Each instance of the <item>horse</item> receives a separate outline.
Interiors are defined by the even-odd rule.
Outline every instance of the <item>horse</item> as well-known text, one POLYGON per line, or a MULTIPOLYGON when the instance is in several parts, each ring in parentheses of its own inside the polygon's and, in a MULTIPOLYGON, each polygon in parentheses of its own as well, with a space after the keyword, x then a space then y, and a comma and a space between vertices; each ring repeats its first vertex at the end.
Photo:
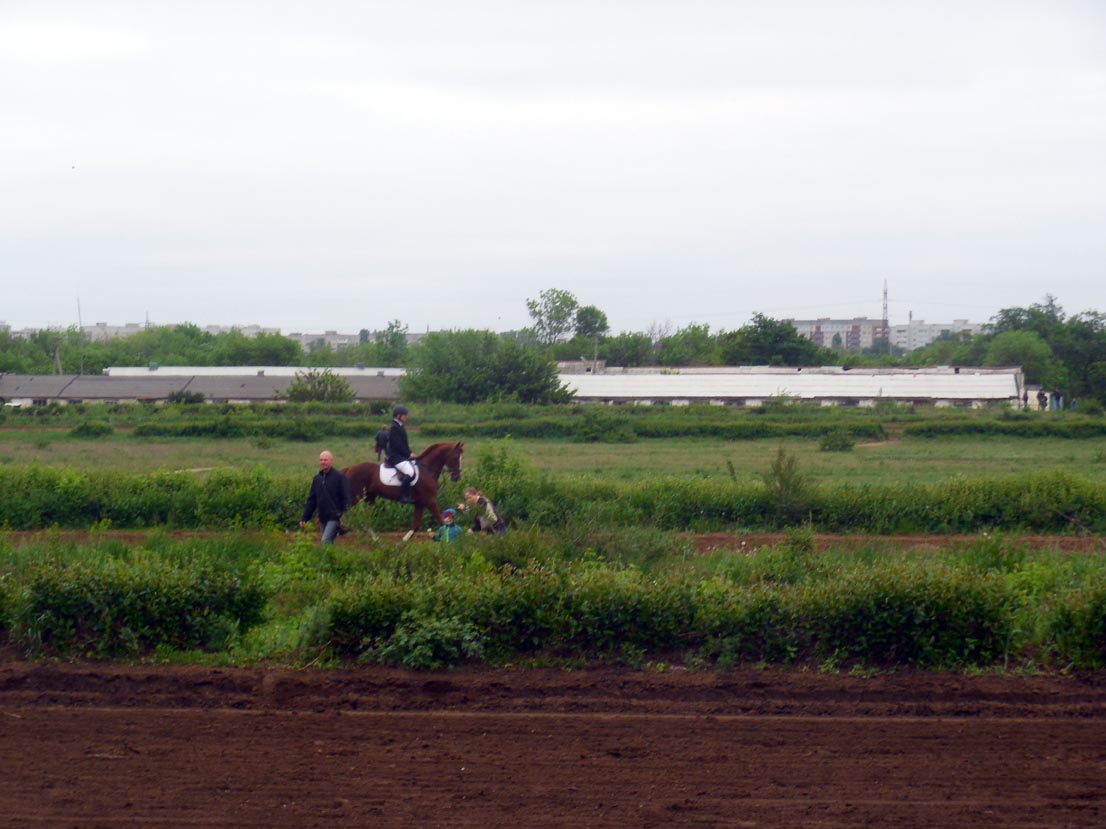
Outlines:
MULTIPOLYGON (((437 523, 444 523, 438 504, 439 478, 444 468, 449 470, 451 480, 458 481, 461 475, 463 442, 453 443, 436 443, 427 447, 417 457, 419 472, 418 480, 411 486, 410 496, 414 506, 412 530, 404 536, 406 541, 419 529, 424 510, 428 508, 437 523)), ((402 487, 398 485, 385 485, 380 482, 379 470, 380 464, 373 462, 364 462, 347 467, 342 470, 349 484, 353 506, 362 500, 373 503, 377 497, 399 501, 402 487)))

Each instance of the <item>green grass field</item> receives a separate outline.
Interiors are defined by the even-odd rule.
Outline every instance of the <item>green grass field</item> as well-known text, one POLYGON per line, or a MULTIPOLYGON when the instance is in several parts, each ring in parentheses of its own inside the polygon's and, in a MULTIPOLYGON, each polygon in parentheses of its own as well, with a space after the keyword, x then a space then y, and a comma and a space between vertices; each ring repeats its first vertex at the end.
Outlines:
MULTIPOLYGON (((851 452, 821 452, 817 441, 803 439, 731 441, 703 437, 644 440, 626 444, 575 443, 558 440, 508 439, 507 443, 538 470, 554 478, 611 478, 622 481, 643 479, 658 474, 691 478, 730 478, 730 464, 738 481, 758 479, 780 446, 796 456, 804 470, 818 483, 931 484, 959 476, 1000 478, 1057 469, 1098 482, 1106 482, 1106 439, 1025 438, 982 437, 914 438, 858 444, 851 452)), ((0 429, 0 466, 42 465, 87 470, 141 472, 262 467, 274 475, 313 474, 319 450, 330 449, 341 466, 374 458, 371 445, 363 440, 346 438, 309 443, 264 439, 136 439, 122 433, 94 440, 74 439, 63 429, 0 429)), ((458 434, 451 439, 465 440, 468 458, 478 456, 480 448, 500 443, 492 439, 468 439, 458 434)), ((413 430, 412 443, 418 450, 428 441, 413 430)))

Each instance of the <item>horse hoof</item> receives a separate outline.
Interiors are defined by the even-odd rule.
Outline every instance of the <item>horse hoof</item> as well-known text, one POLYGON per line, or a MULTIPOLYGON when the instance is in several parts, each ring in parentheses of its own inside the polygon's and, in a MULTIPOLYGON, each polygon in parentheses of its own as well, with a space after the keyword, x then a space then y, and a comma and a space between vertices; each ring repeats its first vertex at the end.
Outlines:
POLYGON ((409 541, 414 534, 414 530, 409 530, 403 537, 402 539, 404 542, 409 541))

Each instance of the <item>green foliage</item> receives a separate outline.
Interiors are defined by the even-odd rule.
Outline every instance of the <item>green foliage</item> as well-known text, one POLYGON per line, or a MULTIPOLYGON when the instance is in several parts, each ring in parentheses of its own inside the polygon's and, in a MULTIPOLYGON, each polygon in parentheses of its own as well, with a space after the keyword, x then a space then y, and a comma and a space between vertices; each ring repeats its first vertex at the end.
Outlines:
POLYGON ((524 348, 513 340, 485 331, 468 330, 452 332, 434 332, 423 337, 411 350, 407 374, 398 381, 404 398, 423 401, 434 400, 465 404, 501 400, 540 404, 565 402, 572 396, 560 382, 555 364, 538 350, 524 348))
POLYGON ((156 647, 217 649, 225 646, 231 637, 261 620, 266 598, 258 586, 232 573, 203 565, 181 567, 154 559, 128 562, 102 556, 66 566, 41 566, 30 571, 14 614, 13 632, 16 641, 35 653, 102 657, 146 654, 156 647))
POLYGON ((823 348, 799 334, 792 324, 784 320, 776 320, 755 312, 750 323, 733 332, 720 334, 719 341, 722 362, 726 365, 771 365, 804 366, 834 364, 836 359, 831 351, 823 348))
POLYGON ((538 300, 527 299, 526 304, 533 323, 532 330, 538 342, 548 345, 555 343, 558 339, 572 330, 575 322, 578 308, 578 301, 572 293, 558 289, 548 289, 540 292, 538 300))
POLYGON ((851 435, 844 429, 833 429, 835 430, 823 434, 819 440, 819 447, 821 451, 827 451, 840 452, 853 450, 855 446, 855 441, 851 435))
POLYGON ((113 434, 114 430, 110 423, 100 420, 85 420, 70 430, 70 436, 75 438, 90 439, 94 439, 107 436, 113 434))
POLYGON ((812 502, 812 490, 807 475, 799 468, 798 459, 780 446, 769 469, 761 475, 768 492, 768 499, 776 522, 781 525, 793 525, 808 515, 812 502))
POLYGON ((1075 667, 1100 670, 1106 666, 1106 579, 1093 585, 1071 591, 1064 596, 1063 601, 1058 602, 1048 623, 1048 632, 1055 641, 1056 654, 1059 658, 1075 667))
POLYGON ((661 339, 656 348, 658 364, 666 366, 708 365, 718 365, 721 361, 718 351, 718 338, 710 334, 709 325, 691 324, 661 339))
POLYGON ((1013 632, 1002 580, 994 576, 970 575, 941 567, 887 561, 878 568, 859 568, 829 582, 803 588, 799 596, 798 623, 806 633, 807 641, 815 656, 861 660, 865 663, 884 665, 904 664, 945 667, 990 663, 1003 655, 1013 632))
POLYGON ((818 551, 810 527, 793 530, 781 544, 753 552, 723 551, 708 557, 690 554, 679 541, 641 532, 605 535, 588 548, 586 536, 552 538, 528 531, 497 539, 472 538, 450 551, 430 543, 321 548, 305 536, 273 534, 248 541, 234 534, 203 540, 176 541, 155 532, 139 548, 109 537, 106 522, 79 544, 52 533, 18 546, 0 539, 0 629, 10 630, 10 642, 29 653, 66 656, 185 658, 190 649, 217 650, 226 660, 362 660, 431 671, 474 662, 515 663, 525 660, 641 664, 647 660, 727 667, 743 663, 932 668, 1014 666, 1101 668, 1106 666, 1106 566, 1099 557, 1077 557, 1031 549, 1017 540, 985 536, 947 553, 879 549, 818 551))
POLYGON ((305 372, 296 372, 295 379, 287 388, 283 394, 285 398, 293 402, 348 402, 353 400, 354 392, 345 378, 326 369, 321 371, 313 369, 305 372))
POLYGON ((1078 416, 1065 412, 1055 419, 1036 416, 1031 413, 998 419, 962 418, 938 420, 906 425, 903 429, 903 436, 922 438, 941 438, 955 436, 995 436, 1029 438, 1057 437, 1069 439, 1084 439, 1106 437, 1106 422, 1099 418, 1078 416))
POLYGON ((637 441, 637 435, 628 419, 614 414, 604 407, 598 406, 590 406, 583 409, 575 429, 574 439, 580 442, 629 443, 637 441))
POLYGON ((178 390, 170 392, 165 401, 170 404, 187 405, 197 405, 203 403, 205 399, 204 393, 199 392, 191 392, 183 390, 178 390))
POLYGON ((484 653, 480 634, 473 625, 455 618, 431 618, 408 616, 399 623, 387 642, 368 658, 414 670, 437 670, 457 666, 470 661, 482 661, 484 653))

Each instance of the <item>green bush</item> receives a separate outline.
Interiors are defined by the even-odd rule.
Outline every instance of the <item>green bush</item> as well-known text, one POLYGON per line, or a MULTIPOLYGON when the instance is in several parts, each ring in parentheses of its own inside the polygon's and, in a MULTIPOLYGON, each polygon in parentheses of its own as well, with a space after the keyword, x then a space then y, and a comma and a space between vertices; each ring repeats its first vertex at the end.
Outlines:
POLYGON ((98 438, 113 434, 114 430, 110 423, 99 420, 87 420, 82 422, 69 431, 70 436, 75 438, 90 439, 98 438))
POLYGON ((13 614, 14 638, 34 653, 103 657, 146 654, 158 647, 216 649, 224 647, 231 637, 260 621, 267 599, 257 585, 236 574, 206 566, 177 567, 155 558, 130 562, 104 557, 65 566, 41 566, 30 572, 13 614))
POLYGON ((1078 668, 1099 669, 1106 667, 1106 581, 1092 586, 1067 592, 1057 603, 1047 624, 1048 633, 1055 643, 1056 653, 1060 660, 1078 668))
POLYGON ((851 435, 846 431, 842 429, 836 429, 822 435, 819 441, 819 447, 821 451, 851 451, 855 446, 855 441, 851 435))
POLYGON ((1004 654, 1014 632, 1002 580, 994 576, 971 575, 939 567, 889 562, 878 568, 861 568, 830 581, 801 588, 796 598, 798 622, 814 655, 823 658, 860 660, 868 664, 885 665, 906 664, 936 667, 988 664, 1004 654))
POLYGON ((443 668, 454 667, 470 661, 481 661, 483 657, 483 647, 479 634, 473 625, 454 618, 423 618, 410 616, 403 619, 387 641, 374 656, 379 661, 415 670, 439 670, 443 668))

